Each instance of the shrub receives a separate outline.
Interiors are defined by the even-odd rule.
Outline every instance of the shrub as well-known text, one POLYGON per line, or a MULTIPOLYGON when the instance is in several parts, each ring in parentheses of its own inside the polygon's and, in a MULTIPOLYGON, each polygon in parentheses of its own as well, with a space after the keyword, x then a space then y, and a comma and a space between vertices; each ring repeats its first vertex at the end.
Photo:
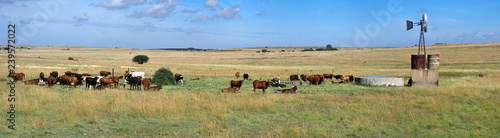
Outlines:
POLYGON ((268 52, 270 52, 266 49, 262 49, 262 51, 263 53, 268 52))
POLYGON ((149 59, 146 55, 139 55, 135 56, 132 60, 132 61, 137 63, 140 64, 147 63, 149 59))
POLYGON ((323 48, 317 48, 316 51, 325 51, 325 49, 323 48))
POLYGON ((170 85, 175 84, 175 78, 172 72, 168 69, 164 68, 159 68, 155 73, 152 80, 152 83, 159 85, 170 85))
POLYGON ((74 60, 74 58, 73 57, 69 57, 68 60, 74 60))
POLYGON ((307 48, 303 50, 301 51, 314 51, 313 48, 307 48))

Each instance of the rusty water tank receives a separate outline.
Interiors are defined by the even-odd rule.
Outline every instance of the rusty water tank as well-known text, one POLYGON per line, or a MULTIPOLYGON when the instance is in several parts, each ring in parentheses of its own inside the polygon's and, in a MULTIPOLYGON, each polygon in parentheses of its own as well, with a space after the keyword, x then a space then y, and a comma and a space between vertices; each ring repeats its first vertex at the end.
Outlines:
POLYGON ((440 59, 439 58, 439 54, 434 54, 436 55, 428 55, 428 66, 427 64, 428 69, 439 69, 439 63, 440 59))
POLYGON ((411 55, 411 69, 425 69, 426 64, 425 63, 426 60, 424 59, 426 59, 425 55, 411 55))

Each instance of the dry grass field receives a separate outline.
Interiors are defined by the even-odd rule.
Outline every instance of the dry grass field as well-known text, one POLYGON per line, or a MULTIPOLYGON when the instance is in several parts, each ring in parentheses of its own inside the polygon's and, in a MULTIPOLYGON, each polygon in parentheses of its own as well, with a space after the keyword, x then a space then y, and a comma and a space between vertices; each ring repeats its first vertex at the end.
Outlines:
MULTIPOLYGON (((136 91, 109 89, 100 91, 84 90, 84 86, 79 86, 75 89, 64 88, 58 85, 53 87, 25 85, 18 82, 16 86, 16 132, 8 129, 7 114, 9 110, 7 76, 7 62, 4 63, 0 79, 4 84, 0 86, 0 111, 3 112, 0 119, 0 136, 84 136, 101 137, 130 136, 195 137, 215 136, 220 137, 471 137, 500 137, 500 43, 486 43, 482 44, 454 44, 427 46, 427 54, 440 54, 440 72, 439 87, 368 87, 351 84, 332 84, 327 82, 317 86, 298 86, 298 94, 286 95, 277 93, 274 87, 267 89, 266 94, 262 94, 262 90, 253 93, 251 81, 245 81, 240 91, 234 94, 220 93, 220 89, 229 87, 235 72, 250 73, 250 80, 268 80, 272 77, 279 77, 286 81, 291 74, 319 74, 328 73, 359 76, 404 76, 406 81, 411 77, 410 62, 410 55, 416 53, 417 47, 341 47, 338 51, 300 52, 305 47, 270 47, 265 49, 275 52, 255 53, 264 48, 233 48, 222 51, 186 51, 138 50, 123 48, 57 47, 36 47, 30 50, 24 49, 16 51, 16 72, 24 72, 28 80, 36 78, 40 72, 48 73, 54 71, 61 73, 70 70, 95 76, 102 70, 110 71, 114 67, 116 75, 123 75, 125 70, 143 71, 149 79, 157 69, 163 67, 184 75, 184 86, 175 85, 163 87, 162 91, 136 91), (131 62, 132 57, 143 54, 149 57, 149 62, 141 65, 131 62), (200 78, 200 81, 189 81, 193 78, 200 78), (72 61, 67 58, 72 57, 79 61, 72 61), (478 77, 479 73, 484 74, 483 78, 478 77)), ((0 53, 0 61, 7 61, 7 52, 3 49, 0 53)))

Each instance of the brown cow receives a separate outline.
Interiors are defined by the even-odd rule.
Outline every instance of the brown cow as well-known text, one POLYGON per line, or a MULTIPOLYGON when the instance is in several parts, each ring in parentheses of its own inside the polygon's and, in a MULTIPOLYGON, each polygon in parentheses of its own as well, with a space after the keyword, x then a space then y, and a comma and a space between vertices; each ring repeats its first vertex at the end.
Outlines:
POLYGON ((194 79, 189 79, 192 81, 199 80, 201 78, 196 78, 194 79))
POLYGON ((290 75, 289 79, 290 77, 290 81, 292 81, 296 80, 300 81, 300 79, 298 75, 290 75))
POLYGON ((343 77, 342 78, 342 82, 345 83, 349 83, 351 79, 351 76, 345 76, 343 77))
POLYGON ((324 80, 324 76, 320 75, 309 75, 305 78, 310 82, 311 85, 317 85, 321 84, 324 80))
POLYGON ((237 80, 240 76, 240 73, 238 72, 236 72, 235 76, 237 80))
POLYGON ((220 91, 223 93, 225 92, 230 93, 236 93, 240 90, 237 86, 236 88, 228 87, 230 88, 225 88, 220 91))
POLYGON ((39 77, 41 79, 45 78, 44 77, 44 73, 42 72, 40 72, 39 77))
POLYGON ((55 78, 53 77, 55 76, 50 76, 47 78, 47 82, 48 86, 52 86, 56 84, 57 82, 55 78))
POLYGON ((24 78, 25 80, 25 74, 23 73, 9 73, 8 77, 13 77, 11 78, 15 81, 20 80, 24 83, 25 82, 24 78))
POLYGON ((72 77, 67 75, 62 75, 60 78, 60 85, 69 85, 72 81, 72 77))
POLYGON ((284 89, 280 91, 283 93, 291 93, 295 94, 297 89, 297 86, 295 86, 291 89, 284 89))
POLYGON ((58 72, 57 71, 53 71, 53 72, 49 74, 55 78, 59 77, 58 76, 58 72))
POLYGON ((66 70, 65 75, 70 75, 70 73, 73 73, 71 71, 67 71, 66 70))
POLYGON ((143 79, 141 83, 144 85, 144 90, 147 90, 151 84, 151 78, 147 78, 143 79))
POLYGON ((112 87, 115 83, 115 80, 117 79, 111 78, 104 78, 104 77, 100 79, 100 81, 101 85, 105 84, 109 86, 110 90, 112 87))
POLYGON ((306 81, 307 76, 303 74, 301 74, 300 77, 302 80, 302 81, 306 81))
POLYGON ((253 90, 254 94, 256 89, 261 89, 263 90, 263 94, 265 94, 265 89, 271 85, 271 82, 269 81, 263 81, 255 80, 253 83, 253 90))
POLYGON ((479 77, 482 78, 483 76, 483 74, 479 74, 479 77))
POLYGON ((81 75, 86 76, 88 77, 89 76, 91 76, 91 75, 87 73, 84 73, 81 75))
POLYGON ((335 74, 328 74, 324 73, 323 75, 325 78, 326 79, 332 79, 334 75, 335 74))
POLYGON ((38 85, 39 81, 39 79, 31 79, 33 80, 28 80, 24 82, 25 84, 30 85, 38 85))
POLYGON ((106 77, 112 73, 108 71, 100 71, 100 76, 102 76, 106 77))
POLYGON ((240 88, 242 85, 244 81, 245 80, 241 80, 237 81, 231 80, 231 87, 235 87, 240 88))
POLYGON ((112 78, 115 83, 115 87, 118 87, 118 84, 120 83, 118 83, 121 78, 122 80, 123 76, 116 76, 114 77, 110 77, 108 78, 112 78))
POLYGON ((159 86, 149 87, 149 90, 154 90, 158 91, 162 89, 162 85, 157 85, 159 86))
POLYGON ((72 78, 71 77, 72 82, 71 80, 70 85, 72 85, 73 88, 76 88, 76 86, 79 81, 77 77, 71 76, 72 78))

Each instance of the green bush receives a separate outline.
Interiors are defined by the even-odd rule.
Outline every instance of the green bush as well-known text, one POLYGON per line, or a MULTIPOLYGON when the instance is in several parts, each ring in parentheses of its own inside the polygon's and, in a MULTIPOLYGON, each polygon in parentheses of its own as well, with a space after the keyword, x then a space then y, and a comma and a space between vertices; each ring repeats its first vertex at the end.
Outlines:
POLYGON ((175 78, 173 73, 168 69, 164 68, 159 68, 155 73, 152 80, 152 83, 159 85, 171 85, 175 84, 175 78))
POLYGON ((270 52, 266 49, 262 49, 262 51, 263 53, 268 52, 270 52))
POLYGON ((74 58, 73 57, 69 57, 68 60, 74 60, 74 58))
POLYGON ((312 48, 307 48, 303 50, 301 51, 314 51, 314 49, 312 48))
POLYGON ((317 48, 316 51, 325 51, 325 49, 323 48, 317 48))
POLYGON ((150 58, 145 55, 138 55, 136 56, 132 59, 132 61, 137 63, 140 64, 147 63, 149 59, 150 58))

